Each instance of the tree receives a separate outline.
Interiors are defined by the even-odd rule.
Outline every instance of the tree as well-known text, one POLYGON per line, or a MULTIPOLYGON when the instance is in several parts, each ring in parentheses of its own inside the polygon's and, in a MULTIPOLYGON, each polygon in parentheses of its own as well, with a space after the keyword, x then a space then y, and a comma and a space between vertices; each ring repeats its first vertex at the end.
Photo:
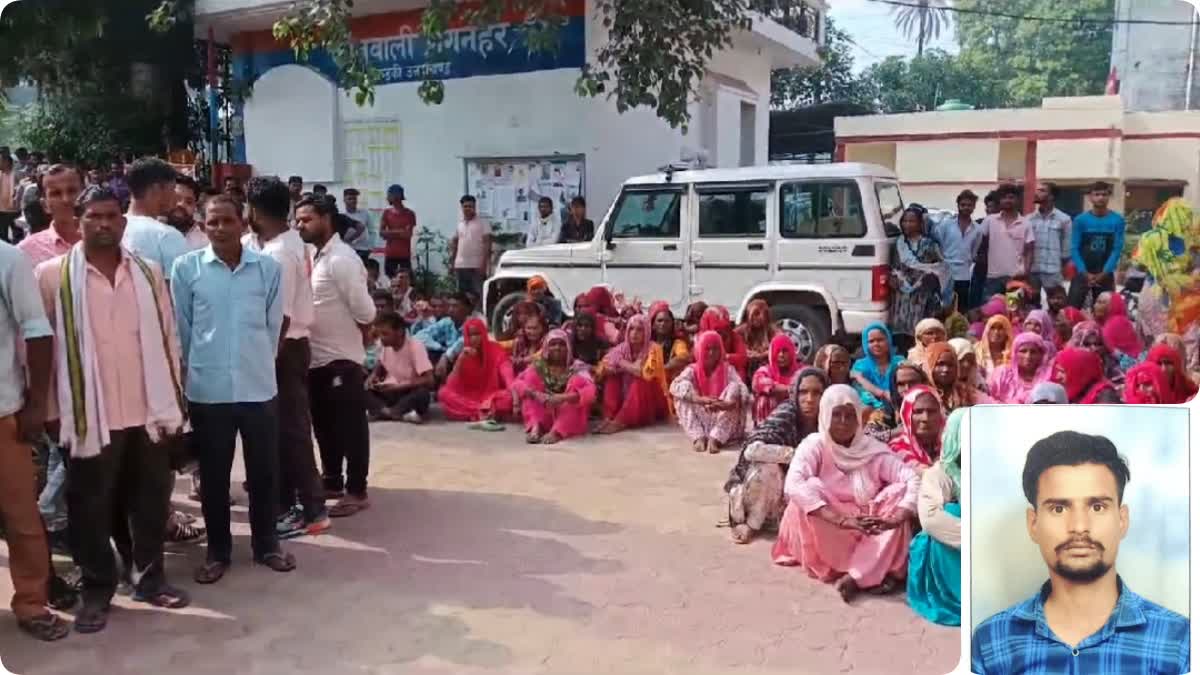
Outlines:
MULTIPOLYGON (((1002 5, 1006 14, 1053 19, 1057 21, 1016 19, 964 12, 959 13, 957 30, 961 59, 973 69, 994 74, 996 79, 1004 82, 1006 104, 1012 106, 1039 106, 1043 97, 1097 95, 1103 93, 1109 68, 1113 26, 1105 21, 1114 16, 1114 0, 1008 0, 1002 5)), ((965 10, 993 11, 998 6, 991 0, 956 0, 955 7, 965 10)))
POLYGON ((869 97, 876 109, 884 113, 918 112, 932 110, 949 99, 958 99, 971 104, 977 108, 1003 107, 1006 103, 1003 84, 993 73, 977 69, 963 59, 939 49, 932 49, 921 55, 908 60, 898 56, 893 56, 873 65, 865 71, 859 84, 864 96, 869 97))
POLYGON ((951 20, 947 0, 916 0, 911 5, 895 5, 891 7, 896 28, 908 39, 913 39, 913 33, 916 32, 917 56, 923 55, 926 42, 939 37, 943 28, 949 27, 951 20))
POLYGON ((781 111, 830 102, 868 103, 854 69, 852 42, 848 34, 836 27, 832 19, 826 16, 824 44, 818 50, 823 63, 818 67, 783 69, 772 71, 771 91, 772 107, 781 111))

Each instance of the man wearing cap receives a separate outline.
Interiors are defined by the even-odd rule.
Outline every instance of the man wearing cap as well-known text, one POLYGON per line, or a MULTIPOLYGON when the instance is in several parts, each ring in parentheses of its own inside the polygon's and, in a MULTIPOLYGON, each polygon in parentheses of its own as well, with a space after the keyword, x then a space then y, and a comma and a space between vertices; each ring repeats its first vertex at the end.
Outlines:
POLYGON ((404 205, 405 194, 402 186, 394 184, 387 189, 387 199, 389 206, 383 213, 380 225, 380 233, 385 242, 385 272, 388 277, 394 277, 397 270, 402 268, 411 270, 411 241, 416 225, 415 213, 404 205))

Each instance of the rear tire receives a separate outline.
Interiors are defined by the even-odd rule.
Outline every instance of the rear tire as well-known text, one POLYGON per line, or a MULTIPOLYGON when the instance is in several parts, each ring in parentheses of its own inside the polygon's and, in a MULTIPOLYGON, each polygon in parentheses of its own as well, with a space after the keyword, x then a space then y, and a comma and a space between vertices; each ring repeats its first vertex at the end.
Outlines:
POLYGON ((506 295, 498 302, 493 310, 490 319, 490 331, 493 336, 499 336, 505 334, 505 327, 511 320, 512 309, 527 296, 524 291, 515 291, 506 295))
POLYGON ((832 332, 827 310, 809 305, 785 304, 771 306, 771 311, 777 327, 791 338, 797 349, 797 356, 803 363, 812 363, 819 348, 828 343, 832 332))

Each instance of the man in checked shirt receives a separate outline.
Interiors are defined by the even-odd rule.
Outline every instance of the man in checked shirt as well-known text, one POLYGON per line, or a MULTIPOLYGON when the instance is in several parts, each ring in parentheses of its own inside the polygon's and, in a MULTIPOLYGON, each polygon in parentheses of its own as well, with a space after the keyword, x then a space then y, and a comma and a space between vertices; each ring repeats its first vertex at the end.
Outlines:
POLYGON ((1129 508, 1122 500, 1131 471, 1108 438, 1064 430, 1038 441, 1029 451, 1023 473, 1023 489, 1028 502, 1027 527, 1048 568, 1050 578, 1034 596, 980 623, 972 637, 972 672, 982 675, 1039 675, 1044 674, 1117 675, 1133 674, 1181 675, 1190 671, 1190 620, 1145 599, 1128 587, 1115 570, 1118 549, 1130 526, 1129 508))

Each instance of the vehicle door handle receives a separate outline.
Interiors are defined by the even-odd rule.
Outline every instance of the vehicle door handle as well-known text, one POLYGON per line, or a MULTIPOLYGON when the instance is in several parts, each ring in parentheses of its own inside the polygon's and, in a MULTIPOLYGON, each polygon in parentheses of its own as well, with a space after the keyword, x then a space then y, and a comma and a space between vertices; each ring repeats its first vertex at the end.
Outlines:
POLYGON ((663 246, 663 250, 666 251, 674 251, 678 250, 676 244, 664 244, 663 246))
POLYGON ((761 243, 751 243, 747 245, 748 250, 757 251, 761 251, 764 249, 764 245, 761 243))

